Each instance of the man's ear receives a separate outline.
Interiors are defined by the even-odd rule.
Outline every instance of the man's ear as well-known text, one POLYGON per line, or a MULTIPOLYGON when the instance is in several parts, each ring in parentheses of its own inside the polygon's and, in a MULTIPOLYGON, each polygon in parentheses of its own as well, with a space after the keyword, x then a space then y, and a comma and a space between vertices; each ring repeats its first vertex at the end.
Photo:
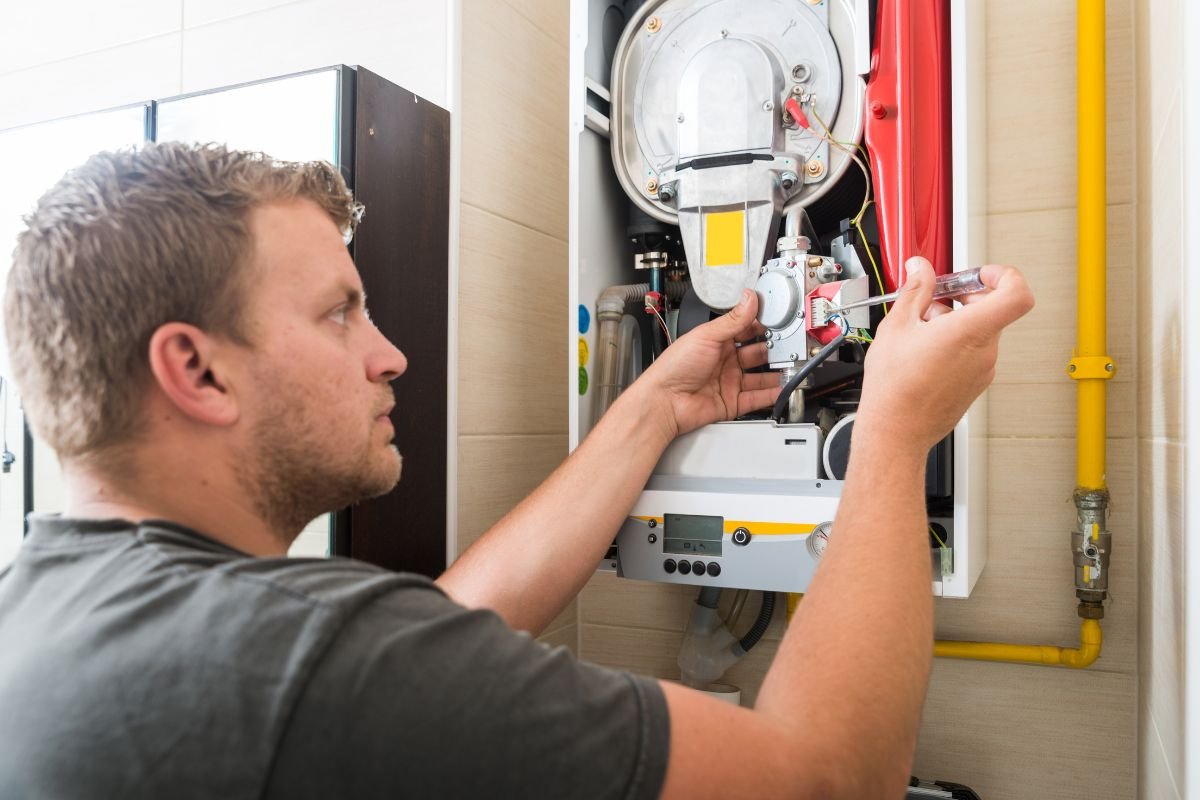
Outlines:
POLYGON ((220 350, 227 346, 193 325, 177 322, 161 325, 152 335, 149 346, 149 361, 151 370, 158 387, 183 415, 202 423, 222 427, 234 424, 239 418, 238 404, 229 382, 230 377, 217 359, 220 350))

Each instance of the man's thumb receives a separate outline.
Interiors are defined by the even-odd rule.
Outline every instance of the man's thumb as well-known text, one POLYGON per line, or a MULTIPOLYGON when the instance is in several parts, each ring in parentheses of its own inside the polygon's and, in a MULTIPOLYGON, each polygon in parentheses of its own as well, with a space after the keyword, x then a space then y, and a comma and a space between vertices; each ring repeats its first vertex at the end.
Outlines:
POLYGON ((754 291, 749 289, 744 289, 737 305, 727 312, 709 323, 719 338, 732 338, 741 332, 752 323, 757 312, 757 297, 754 291))
POLYGON ((932 302, 935 279, 933 268, 929 261, 922 257, 911 257, 905 262, 906 280, 901 292, 892 309, 892 313, 898 313, 915 318, 922 318, 932 302))

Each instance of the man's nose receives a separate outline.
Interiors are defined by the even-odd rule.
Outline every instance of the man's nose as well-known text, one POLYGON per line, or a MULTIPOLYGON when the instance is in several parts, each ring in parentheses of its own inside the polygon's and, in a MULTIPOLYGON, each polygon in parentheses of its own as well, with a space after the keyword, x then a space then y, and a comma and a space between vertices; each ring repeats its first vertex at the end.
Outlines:
POLYGON ((406 371, 408 364, 407 359, 403 352, 388 340, 383 334, 376 331, 377 341, 375 351, 368 362, 368 378, 373 382, 387 383, 399 377, 406 371))

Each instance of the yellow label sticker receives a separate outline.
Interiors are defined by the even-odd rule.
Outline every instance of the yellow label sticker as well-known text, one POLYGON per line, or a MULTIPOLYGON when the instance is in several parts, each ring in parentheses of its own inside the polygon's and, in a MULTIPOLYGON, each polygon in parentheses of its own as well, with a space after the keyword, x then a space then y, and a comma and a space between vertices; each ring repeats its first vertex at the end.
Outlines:
POLYGON ((704 218, 705 234, 705 251, 704 262, 707 267, 743 264, 745 256, 745 210, 705 214, 704 218))
POLYGON ((578 363, 580 367, 586 366, 588 361, 589 353, 589 349, 586 340, 581 337, 578 341, 578 363))

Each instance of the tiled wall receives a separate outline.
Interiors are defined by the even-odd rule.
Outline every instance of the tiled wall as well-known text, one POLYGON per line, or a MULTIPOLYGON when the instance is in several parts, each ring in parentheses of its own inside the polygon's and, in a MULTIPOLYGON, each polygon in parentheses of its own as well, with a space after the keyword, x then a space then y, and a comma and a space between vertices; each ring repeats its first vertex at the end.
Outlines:
MULTIPOLYGON (((1075 79, 1075 3, 1028 0, 988 0, 989 259, 1023 266, 1038 297, 1038 307, 1006 335, 991 397, 989 561, 971 600, 937 602, 937 633, 942 637, 1073 645, 1078 642, 1069 533, 1073 525, 1075 387, 1063 372, 1075 341, 1075 79)), ((918 774, 966 783, 991 800, 1038 797, 1125 800, 1136 795, 1137 771, 1137 403, 1138 353, 1135 344, 1135 231, 1134 0, 1108 0, 1108 93, 1109 311, 1110 351, 1121 367, 1110 388, 1109 458, 1114 544, 1111 603, 1106 620, 1102 661, 1088 671, 939 660, 931 682, 915 768, 918 774)), ((579 600, 582 657, 667 678, 679 676, 675 660, 693 593, 670 587, 625 582, 606 575, 594 578, 579 600)), ((777 620, 766 641, 728 675, 752 701, 784 627, 777 620)))
POLYGON ((1137 260, 1139 336, 1138 404, 1139 422, 1137 433, 1140 489, 1139 522, 1141 550, 1139 684, 1140 756, 1139 783, 1142 797, 1171 800, 1185 796, 1183 725, 1185 630, 1183 479, 1184 467, 1184 414, 1181 357, 1183 294, 1183 227, 1181 171, 1184 136, 1182 117, 1182 0, 1136 0, 1137 101, 1134 116, 1137 135, 1137 260))
MULTIPOLYGON (((562 333, 566 328, 567 288, 567 102, 568 4, 554 0, 464 0, 462 17, 461 216, 460 227, 458 381, 458 544, 460 552, 539 484, 567 455, 566 351, 562 333)), ((543 640, 577 649, 577 606, 573 603, 547 630, 543 640)))
POLYGON ((340 63, 359 64, 444 107, 448 104, 449 6, 411 0, 384 2, 374 0, 130 0, 119 3, 78 0, 26 0, 3 5, 2 17, 4 46, 0 50, 0 128, 340 63))

